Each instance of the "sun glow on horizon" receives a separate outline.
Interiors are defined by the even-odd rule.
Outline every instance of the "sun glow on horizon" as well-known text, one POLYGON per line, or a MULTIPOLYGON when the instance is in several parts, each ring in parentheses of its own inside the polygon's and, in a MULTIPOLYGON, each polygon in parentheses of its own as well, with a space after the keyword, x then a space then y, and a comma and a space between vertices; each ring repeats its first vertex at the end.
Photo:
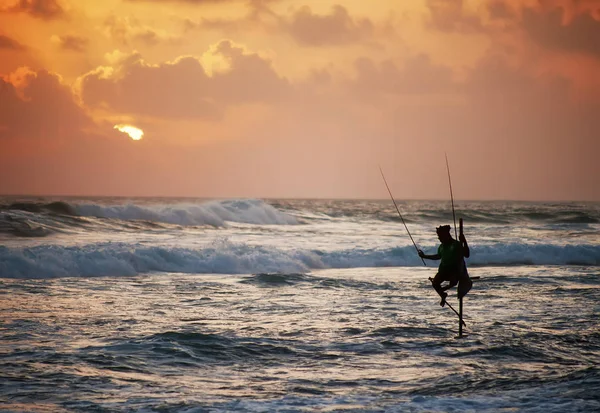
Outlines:
POLYGON ((119 124, 114 126, 114 129, 116 129, 123 133, 129 135, 131 139, 136 140, 141 140, 144 134, 144 132, 140 129, 134 126, 125 124, 119 124))

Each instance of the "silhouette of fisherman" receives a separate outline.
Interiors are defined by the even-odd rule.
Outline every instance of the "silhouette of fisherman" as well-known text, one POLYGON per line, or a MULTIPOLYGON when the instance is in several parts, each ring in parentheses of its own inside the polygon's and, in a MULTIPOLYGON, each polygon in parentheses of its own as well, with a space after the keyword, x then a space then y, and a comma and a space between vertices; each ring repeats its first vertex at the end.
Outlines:
POLYGON ((459 284, 457 290, 459 299, 465 296, 471 288, 472 282, 469 277, 464 259, 470 257, 470 251, 465 237, 461 230, 458 241, 452 238, 449 225, 444 225, 436 228, 437 235, 441 243, 436 254, 432 255, 425 255, 422 250, 418 250, 419 256, 424 259, 437 260, 441 260, 437 275, 432 279, 430 278, 433 287, 441 297, 440 306, 445 306, 447 294, 445 291, 459 284), (442 287, 444 281, 450 282, 447 285, 442 287))

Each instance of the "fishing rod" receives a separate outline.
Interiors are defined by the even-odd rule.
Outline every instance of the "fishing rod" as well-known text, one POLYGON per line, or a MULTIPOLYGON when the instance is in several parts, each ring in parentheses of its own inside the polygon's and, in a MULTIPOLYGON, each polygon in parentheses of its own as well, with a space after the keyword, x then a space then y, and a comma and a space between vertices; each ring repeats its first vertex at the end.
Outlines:
MULTIPOLYGON (((412 235, 411 235, 400 211, 395 201, 387 182, 381 167, 379 165, 380 172, 390 196, 403 224, 404 224, 406 230, 418 254, 419 250, 414 241, 412 235)), ((421 258, 424 265, 425 266, 427 265, 426 264, 423 258, 421 258)))
POLYGON ((455 233, 455 238, 458 239, 456 223, 455 209, 454 204, 452 186, 448 161, 447 153, 445 153, 445 157, 447 169, 449 185, 450 189, 451 200, 452 208, 453 218, 455 233))

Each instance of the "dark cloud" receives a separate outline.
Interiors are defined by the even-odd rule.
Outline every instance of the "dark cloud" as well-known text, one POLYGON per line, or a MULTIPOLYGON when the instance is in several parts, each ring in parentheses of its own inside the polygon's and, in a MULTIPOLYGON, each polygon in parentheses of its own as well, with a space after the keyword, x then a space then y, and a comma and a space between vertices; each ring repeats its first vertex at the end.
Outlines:
POLYGON ((18 0, 16 3, 10 6, 3 8, 2 11, 12 13, 25 13, 33 17, 46 20, 50 20, 64 17, 66 13, 64 9, 57 0, 18 0))
POLYGON ((27 49, 25 47, 15 40, 7 36, 1 35, 0 36, 0 50, 5 49, 18 51, 27 49))
POLYGON ((84 52, 87 48, 89 41, 87 38, 81 36, 73 35, 54 36, 53 38, 61 49, 66 50, 78 52, 84 52))
POLYGON ((225 71, 208 75, 199 60, 193 57, 182 57, 173 62, 151 65, 146 64, 139 56, 122 62, 117 66, 117 76, 111 77, 102 69, 91 72, 81 78, 81 97, 87 106, 108 106, 119 112, 147 115, 164 118, 184 118, 215 119, 229 105, 257 102, 272 102, 282 99, 290 90, 290 84, 276 74, 268 61, 255 54, 247 54, 240 48, 233 45, 228 41, 221 41, 214 50, 214 54, 228 63, 229 68, 225 71))
POLYGON ((576 14, 570 21, 565 22, 565 11, 561 8, 555 8, 549 11, 544 11, 527 8, 523 10, 523 15, 521 24, 524 29, 532 39, 544 47, 551 49, 574 52, 581 52, 600 56, 600 21, 595 19, 589 12, 576 14))
POLYGON ((101 69, 89 73, 81 78, 81 97, 84 103, 91 107, 98 107, 107 106, 120 113, 132 113, 165 118, 214 118, 218 113, 217 107, 207 98, 209 79, 199 61, 191 57, 180 59, 173 63, 166 63, 156 66, 147 65, 141 58, 120 63, 119 68, 125 76, 118 78, 112 78, 101 69))
POLYGON ((525 6, 518 2, 512 2, 508 0, 493 0, 486 3, 485 7, 491 20, 484 25, 480 16, 465 9, 465 0, 427 0, 430 17, 426 22, 429 27, 438 31, 468 34, 480 33, 490 35, 493 41, 503 40, 501 36, 495 37, 496 29, 501 29, 504 34, 511 33, 518 36, 524 32, 531 40, 545 48, 563 51, 584 53, 600 56, 600 8, 596 0, 543 0, 536 7, 525 6))
POLYGON ((76 104, 70 88, 63 84, 58 76, 44 70, 36 72, 23 69, 19 73, 13 74, 14 80, 0 79, 0 138, 59 139, 73 136, 87 127, 92 126, 92 122, 81 108, 76 104))

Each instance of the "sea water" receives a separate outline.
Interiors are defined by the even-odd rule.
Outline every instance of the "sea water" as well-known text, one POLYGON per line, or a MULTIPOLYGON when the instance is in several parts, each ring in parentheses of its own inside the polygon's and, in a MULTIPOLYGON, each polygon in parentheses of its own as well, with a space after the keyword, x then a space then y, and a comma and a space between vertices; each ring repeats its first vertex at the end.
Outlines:
MULTIPOLYGON (((458 317, 447 307, 442 308, 427 278, 436 275, 435 260, 424 266, 390 201, 340 200, 231 200, 87 198, 2 198, 0 206, 0 409, 10 411, 108 412, 119 411, 165 412, 276 411, 465 412, 600 412, 600 203, 457 202, 456 216, 463 218, 472 256, 467 261, 471 275, 480 277, 464 300, 464 337, 458 338, 458 317)), ((434 227, 454 222, 449 202, 407 201, 397 203, 418 247, 433 255, 438 245, 434 227)), ((459 309, 454 292, 448 302, 459 309)))

